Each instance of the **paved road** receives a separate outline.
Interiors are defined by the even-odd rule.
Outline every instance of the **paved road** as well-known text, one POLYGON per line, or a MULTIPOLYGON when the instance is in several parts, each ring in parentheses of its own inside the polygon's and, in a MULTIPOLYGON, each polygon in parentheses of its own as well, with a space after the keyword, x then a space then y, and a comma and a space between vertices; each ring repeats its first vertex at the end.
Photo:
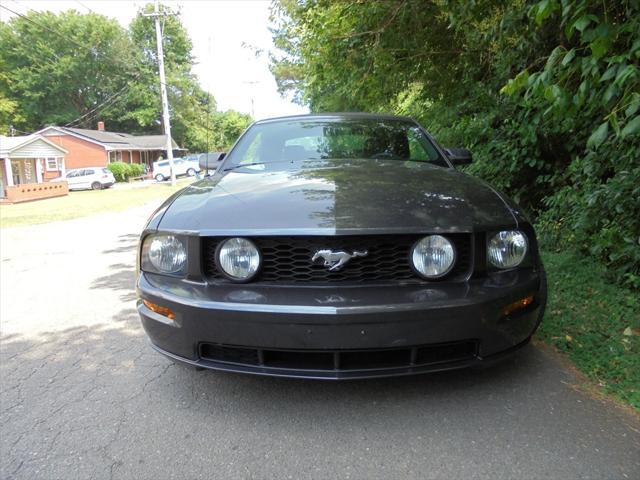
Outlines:
POLYGON ((6 479, 325 478, 595 478, 640 478, 640 423, 634 416, 584 394, 574 386, 578 380, 552 356, 533 347, 491 370, 454 372, 419 377, 345 383, 323 383, 198 372, 171 363, 149 349, 134 308, 134 248, 137 234, 151 208, 146 206, 122 213, 1 231, 1 349, 0 478, 6 479))

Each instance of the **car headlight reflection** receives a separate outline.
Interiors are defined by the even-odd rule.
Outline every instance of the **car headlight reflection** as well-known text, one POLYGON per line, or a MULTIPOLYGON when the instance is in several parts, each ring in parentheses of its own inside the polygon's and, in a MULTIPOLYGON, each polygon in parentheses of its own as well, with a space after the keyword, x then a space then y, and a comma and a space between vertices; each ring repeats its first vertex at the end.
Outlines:
POLYGON ((261 256, 260 252, 253 242, 245 238, 241 238, 237 237, 228 239, 222 242, 218 247, 216 256, 218 267, 232 280, 240 282, 246 282, 253 278, 258 272, 261 262, 261 256))
POLYGON ((490 239, 488 245, 488 258, 490 263, 497 268, 504 269, 512 268, 518 266, 525 258, 528 248, 527 237, 521 232, 516 230, 500 231, 490 239))
POLYGON ((144 241, 141 256, 141 267, 143 271, 167 274, 176 274, 185 272, 187 263, 187 252, 183 243, 178 237, 168 234, 149 235, 144 241))
POLYGON ((446 238, 440 235, 430 235, 419 240, 413 247, 411 253, 411 260, 413 267, 417 273, 426 278, 433 279, 441 277, 447 274, 452 269, 455 259, 455 250, 451 242, 446 238))

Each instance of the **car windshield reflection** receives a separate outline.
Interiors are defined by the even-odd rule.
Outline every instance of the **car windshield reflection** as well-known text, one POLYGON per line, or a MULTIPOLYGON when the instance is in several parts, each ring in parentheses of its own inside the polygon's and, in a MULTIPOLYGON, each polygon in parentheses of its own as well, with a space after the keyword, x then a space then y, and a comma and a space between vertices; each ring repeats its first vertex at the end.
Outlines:
POLYGON ((247 131, 230 154, 224 166, 224 171, 261 166, 257 169, 287 169, 286 163, 298 164, 323 160, 345 159, 389 160, 413 162, 425 162, 444 167, 449 166, 433 143, 417 124, 409 120, 399 119, 334 119, 286 120, 257 123, 247 131))

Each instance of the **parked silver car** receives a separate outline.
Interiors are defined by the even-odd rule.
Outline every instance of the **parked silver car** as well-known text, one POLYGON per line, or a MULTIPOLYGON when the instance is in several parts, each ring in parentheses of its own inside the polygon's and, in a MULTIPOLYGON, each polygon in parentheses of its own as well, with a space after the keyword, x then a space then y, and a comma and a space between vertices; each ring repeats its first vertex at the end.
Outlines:
POLYGON ((87 167, 85 168, 73 169, 67 170, 65 174, 60 177, 51 180, 51 182, 58 182, 67 181, 69 190, 91 189, 96 190, 111 187, 115 182, 115 178, 111 172, 106 168, 102 167, 87 167))
MULTIPOLYGON (((189 157, 183 158, 175 158, 173 162, 174 164, 174 170, 176 177, 184 175, 191 176, 195 176, 200 170, 198 160, 193 160, 189 157)), ((166 180, 171 177, 171 169, 169 164, 169 160, 161 160, 153 163, 153 169, 152 174, 153 178, 160 182, 166 180)))

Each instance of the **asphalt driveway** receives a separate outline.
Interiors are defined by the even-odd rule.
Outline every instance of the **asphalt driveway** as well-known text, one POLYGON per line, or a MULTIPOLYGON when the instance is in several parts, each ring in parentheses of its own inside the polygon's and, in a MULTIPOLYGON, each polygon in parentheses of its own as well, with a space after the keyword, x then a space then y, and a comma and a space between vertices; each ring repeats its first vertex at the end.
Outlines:
POLYGON ((283 478, 595 478, 640 478, 640 423, 636 416, 591 396, 575 385, 580 381, 551 354, 530 346, 512 359, 489 370, 452 372, 419 377, 343 383, 327 383, 251 377, 196 371, 173 364, 150 349, 134 308, 134 262, 136 237, 152 206, 117 213, 0 231, 0 478, 48 479, 283 478))

